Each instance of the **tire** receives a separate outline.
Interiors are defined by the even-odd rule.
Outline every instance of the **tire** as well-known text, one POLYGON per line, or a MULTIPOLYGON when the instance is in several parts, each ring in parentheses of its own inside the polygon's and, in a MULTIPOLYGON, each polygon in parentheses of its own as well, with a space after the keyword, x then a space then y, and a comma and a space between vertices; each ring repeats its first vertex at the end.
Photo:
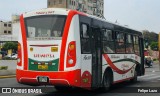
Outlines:
POLYGON ((113 78, 110 72, 108 71, 106 71, 103 77, 103 84, 102 82, 103 86, 102 89, 103 87, 103 92, 105 92, 109 91, 111 86, 112 80, 111 78, 113 78))
POLYGON ((133 79, 129 80, 133 83, 137 82, 137 70, 135 68, 134 75, 133 79))

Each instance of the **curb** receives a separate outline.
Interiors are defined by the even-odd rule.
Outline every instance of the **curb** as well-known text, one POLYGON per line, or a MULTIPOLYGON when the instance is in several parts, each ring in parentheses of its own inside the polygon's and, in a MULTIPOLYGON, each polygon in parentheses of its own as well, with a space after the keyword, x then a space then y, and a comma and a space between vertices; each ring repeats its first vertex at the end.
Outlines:
POLYGON ((9 78, 13 78, 17 76, 15 75, 9 75, 7 76, 0 76, 0 79, 9 78))

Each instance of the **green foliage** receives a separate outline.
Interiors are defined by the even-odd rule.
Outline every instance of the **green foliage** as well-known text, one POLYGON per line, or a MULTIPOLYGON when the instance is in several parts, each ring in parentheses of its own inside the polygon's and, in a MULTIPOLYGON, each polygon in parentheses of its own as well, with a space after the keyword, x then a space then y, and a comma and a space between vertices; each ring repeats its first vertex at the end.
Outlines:
POLYGON ((150 46, 152 42, 158 42, 158 34, 154 32, 150 32, 147 30, 143 30, 143 34, 145 41, 146 39, 149 44, 150 46))
POLYGON ((0 70, 7 70, 8 68, 8 66, 0 66, 0 70))
POLYGON ((153 61, 157 61, 159 59, 154 58, 153 61))
POLYGON ((10 50, 8 49, 17 50, 18 45, 17 42, 6 42, 3 47, 5 50, 10 50))
POLYGON ((158 51, 158 42, 151 42, 150 46, 152 50, 158 51))

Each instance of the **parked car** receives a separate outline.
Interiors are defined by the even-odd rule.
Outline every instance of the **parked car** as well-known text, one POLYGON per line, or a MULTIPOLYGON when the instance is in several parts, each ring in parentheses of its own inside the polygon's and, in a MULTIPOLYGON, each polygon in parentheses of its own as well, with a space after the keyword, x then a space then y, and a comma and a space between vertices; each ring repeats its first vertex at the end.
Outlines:
POLYGON ((10 58, 17 59, 17 54, 15 53, 11 53, 13 54, 9 54, 4 57, 10 58))
POLYGON ((17 54, 13 55, 12 54, 11 58, 16 59, 17 59, 17 54))

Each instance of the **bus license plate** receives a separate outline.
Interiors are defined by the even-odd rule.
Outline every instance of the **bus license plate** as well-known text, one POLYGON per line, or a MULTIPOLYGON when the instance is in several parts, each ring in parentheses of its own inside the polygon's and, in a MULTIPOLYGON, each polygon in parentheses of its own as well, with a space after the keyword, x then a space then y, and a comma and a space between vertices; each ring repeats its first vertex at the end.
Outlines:
POLYGON ((47 83, 48 81, 48 77, 38 77, 38 81, 43 83, 47 83))

